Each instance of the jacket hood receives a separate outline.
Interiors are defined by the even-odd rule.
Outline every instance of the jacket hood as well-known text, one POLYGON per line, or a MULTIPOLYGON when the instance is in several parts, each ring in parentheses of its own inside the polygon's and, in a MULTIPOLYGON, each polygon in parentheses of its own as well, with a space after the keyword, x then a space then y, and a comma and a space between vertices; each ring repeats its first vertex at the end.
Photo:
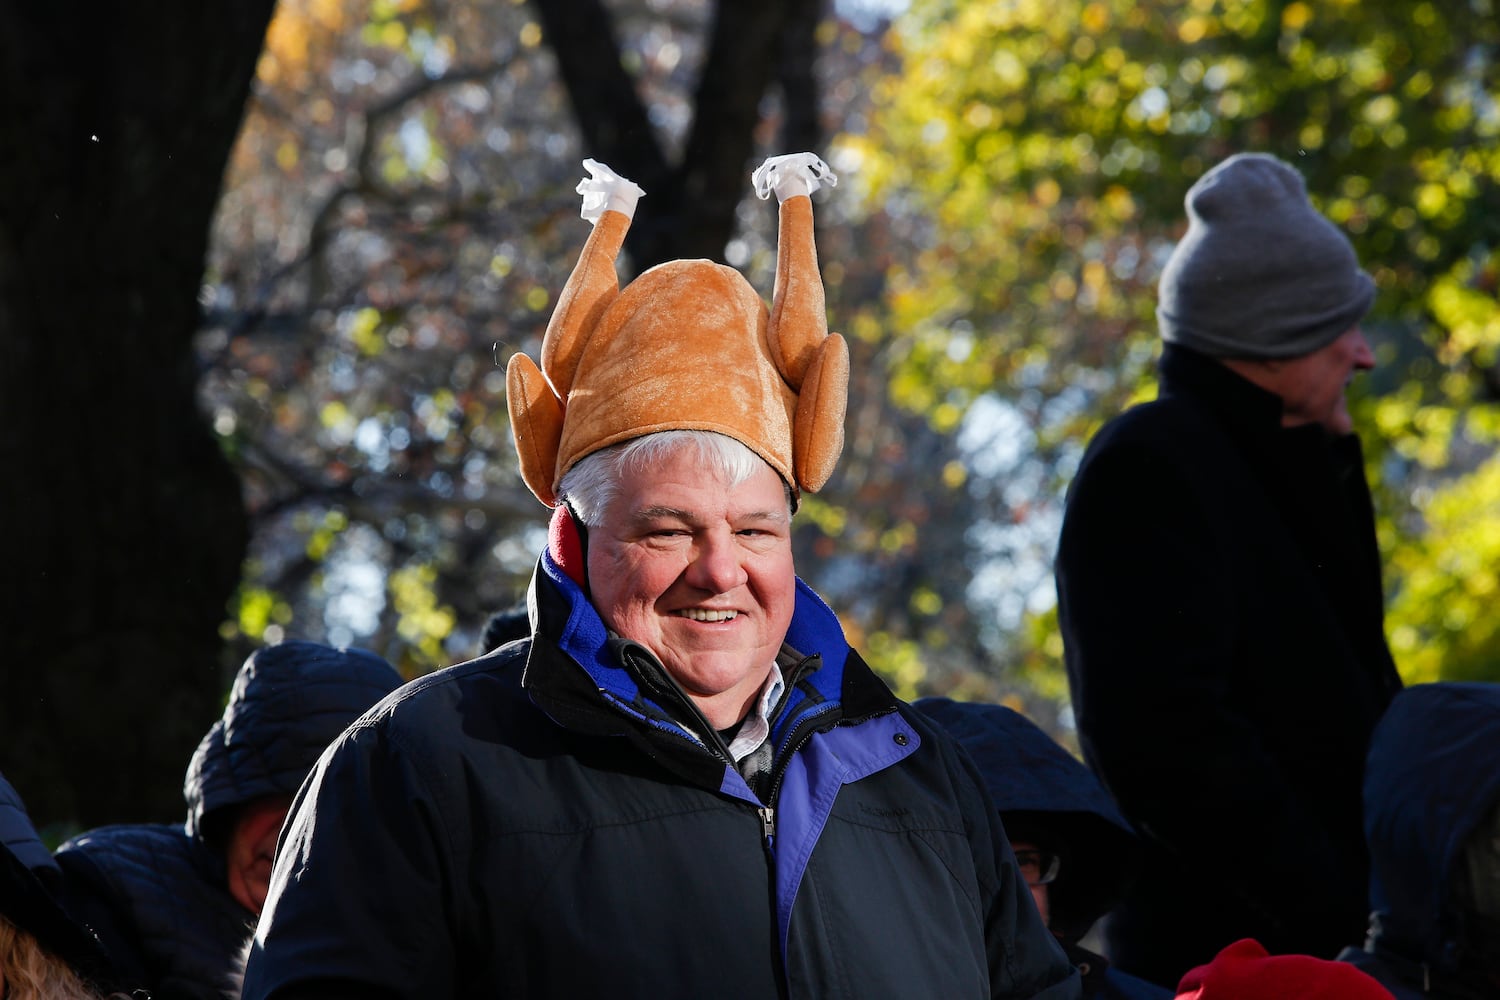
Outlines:
POLYGON ((402 678, 386 660, 368 651, 295 640, 261 648, 247 658, 235 678, 225 712, 204 737, 191 759, 184 781, 184 795, 188 808, 186 828, 189 835, 201 839, 206 815, 271 794, 293 795, 327 746, 368 709, 402 684, 402 678))
POLYGON ((61 871, 38 834, 19 794, 4 776, 0 774, 0 917, 31 934, 45 950, 62 961, 84 978, 99 984, 109 984, 109 964, 101 946, 90 930, 67 914, 57 895, 61 888, 61 871))
POLYGON ((49 851, 38 835, 19 793, 4 776, 0 774, 0 843, 19 861, 28 869, 34 872, 47 871, 56 872, 57 866, 49 851))
POLYGON ((1468 836, 1500 799, 1500 770, 1493 763, 1500 746, 1500 684, 1444 682, 1411 686, 1396 696, 1373 734, 1364 780, 1365 828, 1372 861, 1370 892, 1373 911, 1368 948, 1426 962, 1438 971, 1451 972, 1463 966, 1461 910, 1454 892, 1454 873, 1468 836))
POLYGON ((944 698, 923 698, 913 705, 946 729, 965 749, 977 765, 1009 835, 1014 839, 1045 831, 1049 847, 1062 855, 1062 865, 1049 893, 1052 930, 1065 941, 1076 941, 1122 897, 1137 867, 1139 847, 1133 830, 1093 772, 1026 717, 1001 705, 959 702, 944 698))

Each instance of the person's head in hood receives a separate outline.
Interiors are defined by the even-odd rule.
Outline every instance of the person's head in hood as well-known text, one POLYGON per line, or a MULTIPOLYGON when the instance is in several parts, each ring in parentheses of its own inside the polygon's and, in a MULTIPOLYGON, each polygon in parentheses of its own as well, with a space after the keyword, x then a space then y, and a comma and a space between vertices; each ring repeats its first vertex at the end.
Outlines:
POLYGON ((1482 969, 1496 989, 1500 993, 1500 798, 1491 801, 1487 815, 1464 837, 1462 850, 1452 877, 1455 900, 1462 916, 1458 938, 1462 953, 1469 956, 1476 967, 1482 969))
POLYGON ((1026 846, 1029 856, 1017 858, 1024 868, 1030 861, 1038 870, 1028 872, 1037 902, 1055 935, 1068 942, 1076 942, 1121 898, 1139 860, 1135 833, 1091 771, 1025 716, 1001 705, 953 701, 945 698, 924 698, 913 704, 955 736, 977 764, 1013 846, 1026 846))
POLYGON ((1371 924, 1364 950, 1350 949, 1341 955, 1390 984, 1434 989, 1434 995, 1500 996, 1500 764, 1500 684, 1474 682, 1444 682, 1413 685, 1396 696, 1373 734, 1365 775, 1365 829, 1371 857, 1371 924))
POLYGON ((183 786, 189 812, 185 829, 225 860, 227 888, 246 909, 258 914, 265 900, 277 836, 296 791, 323 752, 356 719, 402 683, 402 678, 386 660, 366 650, 336 647, 294 639, 259 649, 248 657, 235 677, 226 711, 203 738, 192 759, 183 786))
POLYGON ((54 895, 59 875, 58 867, 38 835, 17 791, 0 775, 0 996, 12 1000, 95 1000, 114 977, 102 947, 87 928, 67 915, 54 895))
POLYGON ((1139 847, 1134 832, 1096 776, 1043 730, 1021 714, 1001 705, 923 698, 912 704, 954 736, 974 761, 999 814, 1020 873, 1028 885, 1040 915, 1081 975, 1084 997, 1100 1000, 1166 1000, 1171 991, 1111 968, 1106 957, 1083 948, 1081 942, 1092 926, 1121 900, 1139 863, 1139 847))

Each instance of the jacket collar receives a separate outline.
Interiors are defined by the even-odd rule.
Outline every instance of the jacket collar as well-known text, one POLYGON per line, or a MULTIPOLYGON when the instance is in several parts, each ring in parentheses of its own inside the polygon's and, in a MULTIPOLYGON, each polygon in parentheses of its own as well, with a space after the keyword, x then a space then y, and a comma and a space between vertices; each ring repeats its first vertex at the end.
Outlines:
POLYGON ((1252 383, 1213 358, 1175 344, 1166 344, 1158 364, 1161 377, 1159 399, 1184 398, 1219 422, 1259 466, 1273 473, 1271 482, 1304 483, 1327 478, 1333 468, 1341 479, 1349 470, 1361 470, 1364 459, 1358 434, 1332 435, 1316 423, 1284 428, 1281 424, 1282 402, 1279 396, 1252 383))
POLYGON ((1282 402, 1279 396, 1254 384, 1211 357, 1181 346, 1166 343, 1157 366, 1161 377, 1160 397, 1188 396, 1234 426, 1261 434, 1273 433, 1281 429, 1282 402))
MULTIPOLYGON (((537 612, 537 630, 522 682, 535 701, 562 725, 599 734, 644 737, 655 749, 701 749, 706 741, 683 725, 664 693, 626 656, 619 655, 622 644, 611 635, 578 582, 544 550, 533 579, 533 599, 537 612), (548 655, 553 649, 564 656, 548 655)), ((897 704, 893 695, 849 646, 834 612, 801 579, 797 580, 793 619, 784 644, 802 653, 802 661, 786 675, 790 687, 772 721, 771 741, 779 757, 805 725, 824 726, 892 711, 897 704)), ((635 655, 649 655, 642 647, 628 642, 635 655)))

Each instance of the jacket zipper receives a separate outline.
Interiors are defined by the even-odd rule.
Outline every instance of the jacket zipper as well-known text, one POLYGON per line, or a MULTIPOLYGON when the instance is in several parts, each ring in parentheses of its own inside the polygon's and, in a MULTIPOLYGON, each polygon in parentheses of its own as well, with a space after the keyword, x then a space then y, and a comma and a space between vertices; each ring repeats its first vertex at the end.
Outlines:
MULTIPOLYGON (((791 760, 820 728, 818 724, 820 716, 815 715, 802 721, 794 734, 795 740, 788 743, 788 750, 776 758, 772 780, 766 802, 775 803, 787 765, 791 760)), ((828 728, 856 724, 889 712, 877 712, 857 718, 839 718, 828 728)), ((768 812, 772 808, 767 806, 768 812)))
MULTIPOLYGON (((646 664, 636 666, 642 677, 655 675, 700 728, 698 735, 705 750, 731 767, 737 767, 727 745, 701 712, 649 650, 634 641, 622 644, 622 655, 637 655, 646 658, 646 664)), ((818 729, 823 712, 817 712, 799 722, 785 750, 774 758, 772 782, 765 800, 757 809, 767 850, 773 854, 776 823, 774 804, 788 763, 818 729)), ((799 661, 785 676, 788 693, 814 656, 808 656, 799 661)), ((855 719, 840 718, 834 722, 834 726, 856 723, 887 712, 878 712, 855 719)))

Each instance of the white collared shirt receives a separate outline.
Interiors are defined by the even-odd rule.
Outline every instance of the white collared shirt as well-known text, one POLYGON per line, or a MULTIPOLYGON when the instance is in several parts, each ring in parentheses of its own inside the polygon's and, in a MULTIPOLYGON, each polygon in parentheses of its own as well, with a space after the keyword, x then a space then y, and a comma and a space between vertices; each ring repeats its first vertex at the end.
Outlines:
POLYGON ((774 662, 755 708, 742 722, 728 747, 731 757, 737 764, 761 746, 771 734, 770 714, 779 701, 785 684, 779 665, 774 662))

